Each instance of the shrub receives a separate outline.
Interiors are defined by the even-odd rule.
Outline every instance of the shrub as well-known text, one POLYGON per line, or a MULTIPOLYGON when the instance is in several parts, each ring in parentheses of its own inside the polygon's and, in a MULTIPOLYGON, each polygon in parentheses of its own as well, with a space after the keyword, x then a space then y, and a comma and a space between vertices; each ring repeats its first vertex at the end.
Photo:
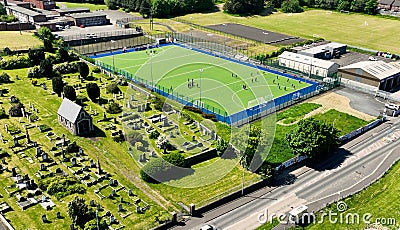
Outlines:
POLYGON ((32 85, 36 86, 38 82, 36 79, 32 79, 31 81, 32 85))
POLYGON ((69 176, 58 176, 54 177, 51 177, 47 179, 41 180, 39 181, 38 185, 40 189, 46 191, 49 195, 53 195, 58 199, 60 199, 69 195, 74 194, 85 194, 86 190, 84 186, 78 181, 73 177, 69 176))
POLYGON ((121 132, 120 134, 113 137, 113 140, 118 143, 126 141, 125 140, 125 138, 123 134, 121 132))
POLYGON ((27 77, 30 78, 40 78, 41 74, 41 72, 38 66, 34 66, 34 67, 28 69, 27 77))
POLYGON ((112 84, 108 84, 106 88, 107 93, 111 93, 116 94, 120 92, 120 89, 119 89, 117 84, 115 83, 110 83, 112 84))
POLYGON ((63 95, 67 98, 72 101, 75 101, 77 97, 76 95, 76 91, 75 90, 72 86, 66 85, 65 87, 64 85, 63 91, 63 95))
POLYGON ((0 119, 5 118, 7 118, 7 115, 4 108, 0 108, 0 119))
POLYGON ((92 101, 96 100, 100 95, 100 89, 96 83, 88 83, 86 86, 86 90, 89 97, 92 101))
POLYGON ((177 152, 173 152, 169 154, 167 154, 162 156, 163 159, 171 164, 176 166, 179 167, 184 167, 185 163, 185 158, 181 153, 177 152))
POLYGON ((69 144, 66 149, 67 152, 70 153, 74 153, 78 152, 80 147, 75 143, 77 142, 72 142, 74 143, 69 144))
POLYGON ((29 58, 22 56, 23 57, 19 57, 6 60, 1 60, 0 63, 0 68, 5 70, 14 69, 27 68, 33 66, 29 58))
POLYGON ((93 73, 100 73, 101 71, 99 67, 95 66, 92 70, 93 73))
POLYGON ((152 131, 149 135, 149 138, 152 139, 157 139, 159 137, 160 133, 156 130, 152 131))
POLYGON ((7 83, 11 82, 10 80, 10 76, 6 73, 4 72, 0 74, 0 84, 3 83, 7 83))
POLYGON ((143 180, 149 183, 158 183, 160 182, 155 179, 158 179, 165 178, 165 176, 170 169, 170 165, 164 160, 161 158, 155 158, 157 159, 153 159, 145 165, 144 165, 140 171, 140 175, 143 180))
POLYGON ((122 112, 122 110, 120 106, 116 102, 112 101, 111 101, 106 108, 106 112, 112 114, 117 114, 122 112))
POLYGON ((61 74, 65 74, 74 73, 78 72, 78 62, 65 62, 67 63, 63 63, 55 65, 53 69, 55 73, 56 72, 59 72, 61 74))

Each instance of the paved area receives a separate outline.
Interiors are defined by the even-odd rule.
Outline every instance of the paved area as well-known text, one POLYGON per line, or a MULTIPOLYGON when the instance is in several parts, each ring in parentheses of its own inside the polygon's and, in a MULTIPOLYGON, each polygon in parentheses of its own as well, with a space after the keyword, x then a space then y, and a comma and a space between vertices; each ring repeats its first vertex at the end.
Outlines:
POLYGON ((333 92, 346 97, 350 100, 350 105, 353 109, 370 115, 376 117, 383 112, 384 108, 384 102, 380 98, 376 98, 372 95, 344 87, 340 87, 338 88, 333 90, 333 92))
POLYGON ((261 42, 268 44, 284 45, 291 44, 299 42, 304 41, 304 39, 274 32, 260 29, 253 27, 243 25, 239 24, 229 23, 221 24, 206 26, 208 28, 213 29, 237 36, 261 42))
POLYGON ((103 14, 104 12, 110 20, 112 24, 115 24, 116 20, 121 19, 129 18, 131 19, 140 20, 144 19, 140 16, 135 16, 131 14, 116 10, 102 10, 103 14))

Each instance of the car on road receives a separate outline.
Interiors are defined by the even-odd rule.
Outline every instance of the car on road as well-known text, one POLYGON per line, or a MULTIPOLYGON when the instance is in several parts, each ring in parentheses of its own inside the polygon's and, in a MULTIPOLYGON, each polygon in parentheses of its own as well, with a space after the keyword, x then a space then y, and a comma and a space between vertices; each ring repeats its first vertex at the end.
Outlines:
POLYGON ((377 61, 378 59, 376 57, 370 56, 369 59, 371 61, 377 61))
POLYGON ((199 229, 202 230, 217 230, 217 228, 215 226, 208 224, 203 226, 199 229))

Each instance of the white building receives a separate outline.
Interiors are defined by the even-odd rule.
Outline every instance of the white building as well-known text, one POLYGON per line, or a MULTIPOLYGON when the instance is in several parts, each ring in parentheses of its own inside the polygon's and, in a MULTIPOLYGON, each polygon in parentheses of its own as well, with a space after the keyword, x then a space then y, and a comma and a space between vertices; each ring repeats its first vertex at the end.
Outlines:
POLYGON ((300 54, 291 52, 285 51, 278 57, 279 65, 296 70, 302 72, 306 74, 311 74, 323 77, 330 77, 338 71, 339 66, 337 63, 320 59, 315 58, 300 54))

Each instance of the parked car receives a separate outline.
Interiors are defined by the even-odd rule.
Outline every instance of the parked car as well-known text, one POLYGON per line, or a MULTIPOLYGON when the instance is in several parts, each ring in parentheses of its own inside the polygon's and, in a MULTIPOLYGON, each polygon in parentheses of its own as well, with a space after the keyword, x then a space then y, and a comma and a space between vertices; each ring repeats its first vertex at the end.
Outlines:
POLYGON ((378 59, 376 57, 370 56, 369 59, 371 61, 377 61, 378 59))

